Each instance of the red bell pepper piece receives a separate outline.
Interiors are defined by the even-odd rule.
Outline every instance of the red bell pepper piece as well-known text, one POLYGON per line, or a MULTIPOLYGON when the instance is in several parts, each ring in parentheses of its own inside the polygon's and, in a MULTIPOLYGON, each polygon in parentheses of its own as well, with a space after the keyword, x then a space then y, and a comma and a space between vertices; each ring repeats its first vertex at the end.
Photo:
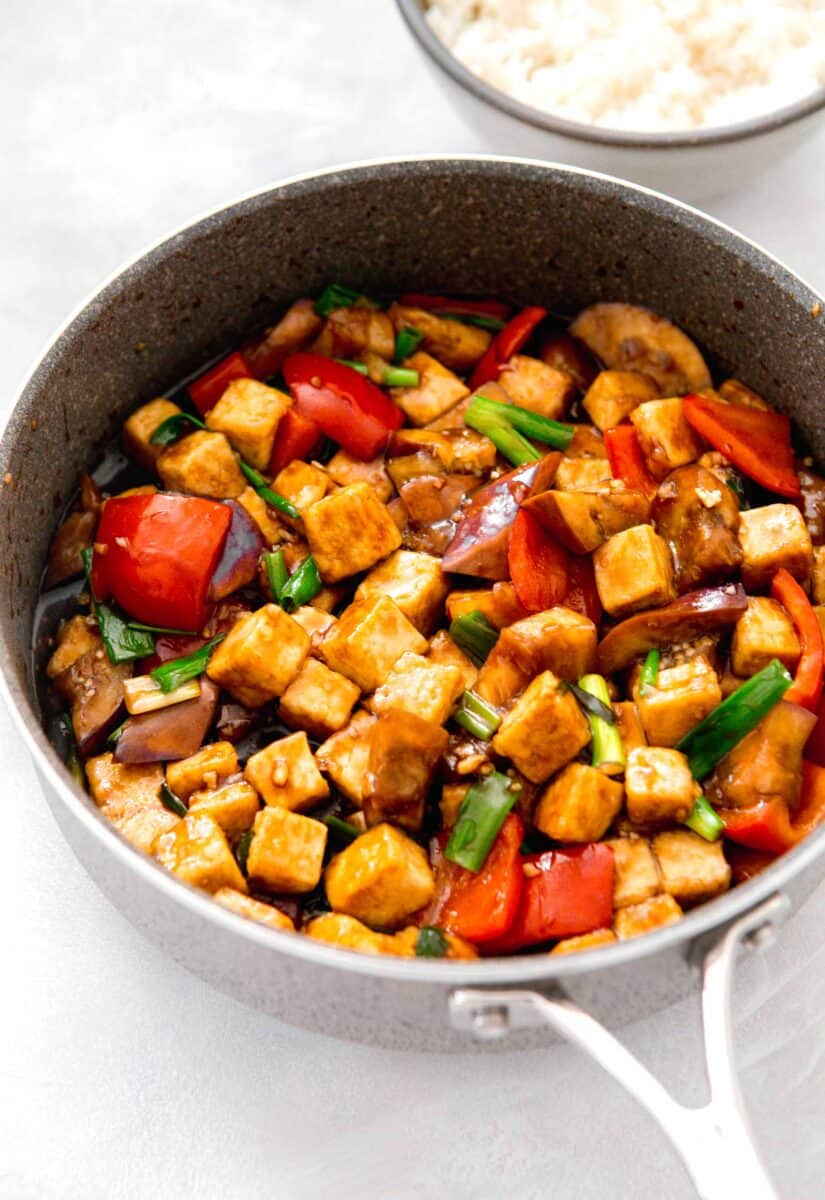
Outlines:
POLYGON ((574 610, 589 618, 598 628, 602 615, 602 607, 595 581, 595 574, 591 555, 584 556, 570 556, 568 567, 568 590, 563 602, 564 606, 574 610))
POLYGON ((402 295, 400 301, 401 305, 423 309, 429 311, 459 315, 472 315, 487 316, 500 320, 507 321, 512 311, 511 306, 503 302, 490 299, 463 299, 427 293, 408 292, 402 295))
POLYGON ((569 577, 569 554, 547 532, 536 518, 524 509, 520 509, 512 526, 508 550, 508 561, 511 580, 520 603, 530 612, 540 612, 562 603, 568 591, 569 577))
POLYGON ((321 428, 310 418, 293 407, 286 412, 279 423, 270 464, 270 474, 274 477, 287 465, 297 459, 307 459, 311 456, 322 436, 321 428))
POLYGON ((818 618, 801 586, 786 569, 780 568, 774 576, 771 585, 771 594, 787 611, 796 629, 800 641, 801 653, 792 686, 782 699, 817 712, 822 697, 823 683, 825 676, 825 650, 822 633, 818 618))
POLYGON ((99 601, 113 596, 130 617, 146 624, 198 632, 208 617, 207 590, 221 554, 232 518, 231 506, 210 500, 174 494, 159 493, 112 498, 105 504, 96 536, 92 570, 92 587, 99 601))
POLYGON ((384 449, 393 431, 400 427, 404 418, 401 409, 372 382, 348 366, 312 352, 300 352, 289 357, 283 365, 283 373, 300 413, 314 421, 326 434, 356 458, 366 461, 373 459, 384 449))
POLYGON ((231 382, 237 378, 253 378, 253 373, 243 356, 238 352, 234 352, 219 362, 188 385, 189 396, 201 415, 204 416, 215 405, 231 382))
POLYGON ((724 823, 726 837, 751 849, 775 855, 781 854, 793 847, 825 820, 825 767, 803 760, 802 804, 791 818, 787 804, 779 798, 762 802, 750 808, 738 810, 720 810, 719 814, 724 823))
POLYGON ((747 476, 767 489, 792 500, 801 500, 801 487, 794 465, 790 420, 786 415, 775 411, 741 407, 694 394, 687 394, 683 401, 684 416, 693 429, 747 476))
POLYGON ((475 367, 471 376, 469 385, 472 390, 476 390, 488 382, 497 380, 500 367, 521 350, 536 327, 547 316, 547 310, 537 306, 531 306, 524 309, 509 321, 493 338, 484 354, 475 367))
MULTIPOLYGON (((423 923, 439 925, 449 932, 478 944, 483 944, 503 935, 512 922, 518 906, 524 884, 520 847, 524 837, 524 823, 516 813, 510 813, 506 818, 480 872, 475 873, 448 860, 441 855, 436 867, 436 892, 423 923)), ((442 851, 447 839, 446 833, 438 840, 442 851)))
POLYGON ((587 933, 600 928, 609 927, 612 921, 614 872, 613 851, 606 843, 593 843, 526 856, 522 861, 527 873, 519 907, 512 924, 502 938, 484 946, 484 954, 509 953, 552 940, 587 933))
POLYGON ((649 497, 653 497, 659 488, 657 482, 649 473, 643 456, 635 428, 630 424, 613 427, 604 432, 604 444, 613 477, 624 482, 627 488, 642 492, 649 497))

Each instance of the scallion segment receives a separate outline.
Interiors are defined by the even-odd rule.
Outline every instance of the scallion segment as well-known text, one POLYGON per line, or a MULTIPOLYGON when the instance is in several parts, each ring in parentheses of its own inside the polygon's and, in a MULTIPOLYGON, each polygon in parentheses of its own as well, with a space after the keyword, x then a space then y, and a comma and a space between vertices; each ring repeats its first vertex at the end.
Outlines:
POLYGON ((150 437, 150 443, 154 445, 167 446, 179 439, 182 435, 187 425, 193 426, 199 429, 206 429, 205 423, 199 418, 189 413, 181 412, 172 415, 160 423, 150 437))
POLYGON ((518 405, 499 402, 480 395, 475 395, 465 414, 465 422, 482 432, 471 420, 483 417, 490 421, 497 419, 503 421, 521 434, 563 451, 568 448, 575 432, 575 426, 551 420, 518 405))
POLYGON ((162 634, 180 636, 191 636, 191 629, 189 631, 177 628, 156 626, 130 620, 128 623, 129 628, 136 631, 157 634, 162 634))
POLYGON ((455 618, 451 623, 449 632, 452 639, 471 659, 476 666, 481 666, 498 640, 499 633, 479 610, 474 610, 455 618))
POLYGON ((91 581, 93 550, 88 546, 81 555, 92 603, 92 607, 107 654, 112 663, 118 664, 149 656, 155 652, 154 638, 150 633, 126 621, 108 605, 97 600, 94 594, 91 581))
POLYGON ((440 928, 433 926, 424 926, 418 930, 415 946, 415 955, 421 957, 446 957, 449 946, 447 938, 440 928))
POLYGON ((781 699, 793 682, 790 673, 776 658, 730 695, 677 743, 676 749, 687 755, 693 775, 698 780, 704 779, 724 756, 746 736, 781 699))
POLYGON ((260 497, 269 505, 294 519, 300 519, 300 512, 293 504, 271 489, 263 475, 247 463, 240 461, 239 465, 242 471, 260 497))
POLYGON ((537 461, 543 456, 512 425, 498 416, 476 407, 475 399, 464 413, 465 424, 488 437, 493 443, 498 451, 514 466, 519 466, 529 462, 537 461))
POLYGON ((693 809, 683 823, 704 839, 710 842, 718 841, 724 829, 724 823, 704 796, 700 796, 694 803, 693 809))
POLYGON ((119 739, 129 719, 128 717, 123 721, 110 732, 106 739, 106 744, 110 746, 116 746, 119 739))
POLYGON ((424 336, 422 332, 411 326, 405 326, 396 334, 395 349, 393 360, 394 365, 398 366, 408 357, 415 353, 422 341, 424 336))
POLYGON ((443 853, 447 859, 476 873, 480 871, 506 817, 516 801, 516 791, 508 777, 497 772, 492 772, 473 785, 467 793, 460 807, 456 822, 443 853))
POLYGON ((310 555, 300 564, 281 588, 278 599, 281 606, 287 613, 292 613, 315 597, 322 589, 323 585, 314 558, 310 555))
POLYGON ((177 816, 182 818, 187 816, 188 812, 188 808, 171 789, 167 783, 163 780, 160 790, 160 797, 161 801, 166 808, 177 816))
POLYGON ((656 687, 660 661, 660 650, 657 648, 652 648, 648 652, 639 677, 639 692, 643 697, 656 687))
POLYGON ((588 706, 587 717, 591 730, 592 748, 592 766, 600 769, 608 774, 619 773, 626 764, 626 756, 615 714, 611 702, 606 680, 600 674, 590 674, 582 677, 579 681, 578 689, 592 701, 596 702, 598 708, 588 706))
POLYGON ((289 573, 286 564, 283 549, 264 553, 263 558, 270 590, 273 598, 276 602, 280 602, 281 592, 289 577, 289 573))
POLYGON ((242 872, 246 877, 249 851, 252 840, 255 831, 251 828, 245 831, 240 837, 235 848, 235 857, 242 872))
POLYGON ((473 735, 485 741, 489 741, 493 736, 501 723, 501 715, 498 710, 468 688, 463 694, 454 718, 456 722, 473 735))
POLYGON ((327 317, 332 312, 342 308, 352 307, 359 299, 361 295, 358 291, 337 283, 333 283, 326 286, 314 304, 314 311, 318 316, 327 317))
POLYGON ((417 387, 420 382, 420 375, 419 371, 411 368, 406 368, 395 366, 389 366, 384 373, 383 384, 388 387, 417 387))
POLYGON ((359 374, 364 376, 368 376, 368 368, 366 364, 355 360, 340 358, 336 358, 334 361, 346 366, 355 371, 359 374))
POLYGON ((205 671, 214 648, 224 639, 225 634, 219 634, 193 653, 164 663, 152 670, 150 674, 163 692, 171 692, 186 682, 199 676, 205 671))
POLYGON ((345 820, 334 814, 327 814, 318 818, 324 823, 335 840, 342 844, 349 844, 361 835, 358 828, 345 820))

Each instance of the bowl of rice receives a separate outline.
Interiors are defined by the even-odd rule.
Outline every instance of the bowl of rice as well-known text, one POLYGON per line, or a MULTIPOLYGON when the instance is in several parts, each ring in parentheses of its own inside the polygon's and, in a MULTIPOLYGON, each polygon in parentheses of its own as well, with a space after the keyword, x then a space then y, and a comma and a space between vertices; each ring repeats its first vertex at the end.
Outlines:
POLYGON ((396 0, 405 21, 466 114, 500 150, 563 161, 616 174, 693 199, 727 191, 774 167, 778 160, 818 130, 825 106, 825 3, 821 0, 396 0))

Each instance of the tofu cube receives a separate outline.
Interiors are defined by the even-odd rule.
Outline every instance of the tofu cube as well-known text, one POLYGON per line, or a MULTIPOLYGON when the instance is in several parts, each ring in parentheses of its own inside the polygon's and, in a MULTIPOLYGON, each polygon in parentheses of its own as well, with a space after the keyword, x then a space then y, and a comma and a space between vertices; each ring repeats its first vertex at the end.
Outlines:
POLYGON ((614 910, 641 903, 662 891, 658 865, 648 840, 634 835, 612 839, 608 843, 613 851, 614 859, 614 910))
POLYGON ((582 403, 584 408, 597 428, 602 431, 620 424, 639 405, 658 397, 660 390, 652 378, 639 372, 616 370, 604 370, 598 374, 584 396, 582 403))
POLYGON ((369 735, 369 758, 364 787, 363 810, 367 825, 372 826, 389 819, 412 832, 420 830, 423 822, 425 806, 436 769, 448 746, 449 736, 441 727, 415 714, 396 709, 380 714, 369 735))
POLYGON ((625 791, 628 816, 632 822, 639 824, 664 820, 683 821, 689 814, 701 790, 691 774, 687 756, 674 749, 652 746, 632 750, 627 756, 625 776, 625 791))
POLYGON ((316 658, 310 657, 305 662, 298 675, 281 697, 279 715, 290 728, 306 731, 310 735, 317 738, 326 738, 344 727, 349 721, 352 711, 360 696, 360 688, 349 679, 328 667, 316 658))
POLYGON ((500 581, 493 584, 491 588, 474 589, 465 591, 453 591, 447 596, 446 609, 447 621, 451 622, 458 617, 479 610, 495 628, 500 630, 529 615, 519 601, 512 583, 505 581, 500 581))
POLYGON ((401 543, 401 535, 386 507, 367 483, 355 483, 343 488, 311 505, 304 513, 305 533, 322 579, 328 583, 333 583, 371 567, 397 549, 401 543))
POLYGON ((461 806, 471 785, 467 783, 460 784, 445 784, 442 788, 441 798, 439 804, 443 828, 450 829, 455 825, 461 806))
POLYGON ((778 602, 768 597, 749 597, 747 610, 736 623, 731 646, 731 665, 734 673, 741 677, 748 677, 758 672, 774 658, 778 658, 789 671, 793 672, 800 655, 800 644, 792 622, 785 610, 778 602))
POLYGON ((206 789, 195 791, 191 796, 189 802, 189 812, 209 815, 214 819, 230 840, 235 840, 251 827, 260 807, 259 796, 255 789, 248 783, 243 780, 238 780, 214 789, 206 789))
POLYGON ((168 764, 166 776, 168 786, 176 796, 185 803, 196 790, 213 789, 239 771, 237 752, 233 744, 226 740, 205 745, 193 755, 168 764))
POLYGON ((229 887, 240 892, 247 892, 247 884, 233 855, 224 832, 210 815, 191 813, 176 823, 175 827, 157 839, 155 857, 159 863, 186 883, 212 893, 223 887, 229 887))
POLYGON ((406 652, 423 653, 427 648, 426 640, 411 623, 392 599, 384 594, 378 593, 370 597, 354 601, 343 613, 336 624, 325 637, 319 648, 319 653, 328 666, 349 678, 366 693, 372 692, 385 681, 398 659, 406 652))
POLYGON ((378 714, 394 709, 416 714, 426 720, 441 726, 448 720, 464 690, 462 672, 455 666, 438 664, 418 654, 405 653, 397 661, 384 683, 376 690, 370 706, 378 714))
POLYGON ((268 604, 253 612, 240 617, 214 652, 207 667, 207 675, 247 707, 256 708, 283 694, 298 674, 309 652, 311 639, 304 629, 277 605, 268 604))
POLYGON ((394 488, 386 470, 384 455, 367 462, 355 458, 343 449, 339 449, 326 466, 327 474, 332 481, 342 487, 359 482, 367 483, 384 504, 393 496, 394 488))
POLYGON ((316 464, 295 460, 282 469, 275 478, 272 485, 273 490, 290 502, 301 512, 323 498, 330 490, 330 479, 325 470, 316 464))
POLYGON ((163 780, 163 768, 158 764, 124 764, 116 762, 110 752, 87 760, 85 767, 90 792, 95 803, 105 816, 129 842, 145 852, 150 853, 158 836, 176 826, 178 818, 164 807, 160 799, 160 787, 163 780))
POLYGON ((595 490, 613 477, 607 458, 587 457, 576 458, 564 456, 560 463, 553 481, 553 488, 563 491, 595 490))
POLYGON ((239 915, 276 930, 294 932, 295 928, 293 921, 282 911, 276 907, 252 898, 230 887, 223 887, 213 894, 213 899, 223 907, 239 915))
POLYGON ((227 439, 222 433, 198 430, 166 448, 158 458, 156 466, 164 488, 170 491, 178 491, 219 500, 239 497, 246 490, 247 482, 240 469, 227 439))
POLYGON ((825 544, 812 547, 813 558, 812 563, 811 586, 812 600, 815 605, 825 605, 825 544))
POLYGON ((355 595, 356 601, 378 595, 387 595, 395 602, 401 611, 420 633, 429 636, 441 617, 449 585, 438 558, 428 554, 399 549, 383 562, 373 568, 357 588, 355 595))
MULTIPOLYGON (((425 335, 421 347, 435 358, 439 363, 455 371, 463 373, 469 370, 483 355, 491 341, 491 333, 421 308, 393 304, 389 310, 389 316, 397 332, 408 325, 425 335)), ((416 354, 406 360, 404 365, 415 366, 416 354)))
POLYGON ((311 938, 331 944, 339 948, 365 954, 375 955, 380 954, 395 955, 405 950, 403 945, 397 947, 395 935, 374 931, 353 917, 340 913, 324 913, 310 921, 303 932, 311 938))
POLYGON ((643 455, 650 473, 657 479, 662 479, 678 467, 696 461, 702 452, 702 443, 684 416, 682 399, 678 397, 650 400, 635 407, 630 414, 630 419, 636 430, 643 455))
POLYGON ((181 413, 179 406, 165 398, 157 398, 138 408, 124 423, 121 438, 124 451, 131 459, 147 472, 153 472, 158 458, 163 452, 164 446, 152 444, 151 439, 158 427, 166 420, 181 413))
POLYGON ((678 921, 683 915, 682 909, 671 895, 664 893, 650 898, 638 904, 625 906, 615 913, 614 922, 614 930, 618 940, 627 940, 678 921))
POLYGON ((553 367, 536 358, 520 354, 516 354, 510 358, 500 370, 498 381, 515 404, 550 419, 562 420, 569 405, 576 393, 575 384, 568 374, 553 367))
POLYGON ((590 742, 590 728, 571 692, 560 687, 560 680, 548 669, 533 680, 505 715, 492 741, 492 747, 495 753, 511 759, 519 771, 534 783, 542 783, 550 776, 573 759, 590 742))
POLYGON ((426 853, 419 845, 394 826, 383 823, 373 827, 354 841, 328 864, 325 875, 327 897, 333 910, 352 916, 368 925, 391 929, 399 927, 406 919, 429 903, 434 893, 434 879, 426 853))
POLYGON ((672 667, 660 668, 655 685, 642 695, 639 688, 639 671, 634 672, 632 692, 648 742, 655 746, 672 747, 691 729, 721 703, 722 693, 717 674, 706 655, 701 655, 672 667))
POLYGON ((390 390, 391 396, 414 426, 422 426, 439 417, 452 408, 468 394, 469 389, 451 370, 429 354, 420 350, 405 360, 404 367, 419 371, 419 383, 412 387, 397 387, 390 390))
POLYGON ((595 551, 593 557, 596 585, 602 605, 612 616, 624 616, 643 609, 665 605, 676 597, 671 553, 666 542, 649 525, 643 524, 616 533, 595 551))
POLYGON ((370 731, 377 718, 364 710, 358 710, 346 727, 326 740, 316 751, 316 761, 321 770, 328 775, 337 789, 356 806, 363 804, 365 784, 370 755, 370 731))
POLYGON ((238 498, 238 502, 245 510, 259 528, 265 540, 270 547, 279 545, 285 538, 285 527, 275 509, 271 508, 253 488, 248 485, 238 498))
POLYGON ((777 503, 741 512, 738 537, 743 556, 741 568, 742 579, 747 591, 766 588, 777 571, 783 567, 799 581, 807 580, 813 565, 813 549, 810 534, 800 511, 794 504, 777 503))
POLYGON ((575 681, 593 668, 596 654, 597 633, 594 623, 583 615, 563 606, 557 606, 513 623, 502 631, 498 640, 479 673, 475 688, 482 697, 499 707, 506 705, 537 675, 548 670, 563 679, 575 681))
POLYGON ((244 769, 244 777, 263 797, 265 804, 292 811, 302 811, 315 806, 329 796, 329 787, 318 769, 305 732, 301 731, 275 741, 249 758, 244 769))
POLYGON ((311 643, 311 653, 315 653, 329 630, 336 624, 337 618, 331 613, 307 605, 298 607, 292 615, 293 620, 301 626, 309 635, 311 643))
POLYGON ((581 763, 571 763, 542 791, 532 819, 539 830, 555 840, 566 842, 590 842, 599 840, 605 833, 621 809, 623 793, 622 784, 595 768, 581 763))
POLYGON ((46 673, 49 679, 54 679, 68 669, 88 652, 103 649, 103 642, 97 630, 97 625, 93 618, 82 615, 77 615, 61 623, 57 637, 58 643, 46 666, 46 673))
POLYGON ((587 934, 579 935, 560 940, 550 951, 551 955, 561 955, 596 948, 614 943, 617 939, 612 929, 599 929, 587 934))
POLYGON ((720 894, 729 888, 731 877, 731 869, 724 856, 722 841, 709 842, 693 832, 686 829, 664 832, 653 838, 653 848, 660 869, 663 889, 682 905, 698 903, 720 894))
POLYGON ((441 630, 432 639, 427 654, 428 660, 436 664, 456 667, 461 674, 463 691, 473 687, 479 673, 472 661, 456 644, 445 630, 441 630))
POLYGON ((321 822, 281 807, 267 806, 259 812, 255 820, 247 860, 248 877, 252 886, 276 893, 298 894, 311 891, 320 881, 327 838, 327 827, 321 822))
POLYGON ((251 465, 261 471, 268 470, 280 420, 292 405, 291 397, 252 378, 241 378, 232 381, 206 416, 206 424, 209 429, 225 434, 233 448, 251 465))

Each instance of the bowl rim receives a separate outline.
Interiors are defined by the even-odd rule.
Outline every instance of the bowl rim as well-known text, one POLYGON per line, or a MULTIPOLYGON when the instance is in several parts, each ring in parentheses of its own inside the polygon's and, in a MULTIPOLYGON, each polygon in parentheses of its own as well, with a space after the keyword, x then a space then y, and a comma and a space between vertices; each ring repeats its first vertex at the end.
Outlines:
POLYGON ((424 5, 427 0, 395 0, 407 27, 432 60, 456 82, 483 102, 528 125, 575 140, 601 145, 650 150, 673 150, 743 141, 777 130, 825 108, 825 85, 793 103, 740 122, 694 130, 658 132, 630 131, 600 127, 558 116, 518 100, 483 80, 460 61, 431 28, 425 16, 424 5))
MULTIPOLYGON (((825 824, 756 877, 685 914, 681 920, 646 935, 573 955, 528 955, 472 960, 409 959, 361 954, 307 937, 270 929, 221 907, 206 893, 173 876, 149 856, 126 841, 74 781, 49 740, 26 688, 18 685, 5 636, 0 629, 0 694, 29 752, 38 775, 91 838, 147 885, 187 908, 194 917, 278 955, 288 955, 315 965, 395 981, 454 986, 553 983, 694 945, 697 938, 721 928, 773 894, 825 852, 825 824)), ((173 253, 184 237, 213 234, 209 224, 217 219, 229 223, 247 207, 293 190, 298 194, 308 186, 333 187, 349 180, 428 168, 482 166, 493 175, 499 168, 553 176, 574 176, 644 201, 651 210, 658 206, 683 219, 688 218, 748 249, 777 271, 776 281, 803 288, 815 302, 825 304, 812 287, 761 246, 728 225, 686 203, 646 187, 593 170, 518 156, 443 153, 359 160, 302 172, 248 191, 226 203, 215 206, 157 238, 112 271, 80 302, 47 341, 0 419, 0 456, 7 451, 21 404, 40 367, 70 328, 133 268, 167 248, 173 253)))

